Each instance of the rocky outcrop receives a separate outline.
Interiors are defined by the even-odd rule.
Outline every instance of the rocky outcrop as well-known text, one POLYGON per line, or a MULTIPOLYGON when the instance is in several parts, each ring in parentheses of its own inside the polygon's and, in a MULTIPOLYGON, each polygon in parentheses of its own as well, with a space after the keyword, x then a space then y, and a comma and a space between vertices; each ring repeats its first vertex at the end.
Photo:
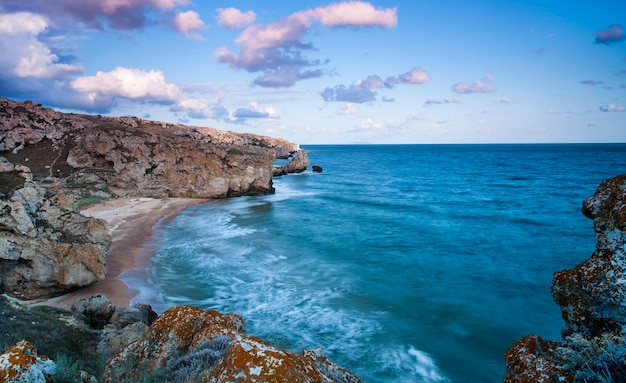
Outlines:
POLYGON ((293 153, 292 160, 284 166, 274 167, 273 172, 273 176, 279 176, 296 173, 300 173, 306 170, 309 165, 308 155, 307 151, 303 149, 299 149, 293 153))
MULTIPOLYGON (((214 129, 170 124, 129 117, 115 118, 61 113, 30 102, 19 103, 0 98, 0 154, 16 164, 29 166, 36 178, 74 188, 83 188, 90 191, 100 190, 116 196, 133 197, 185 197, 212 198, 267 193, 273 193, 272 174, 274 161, 278 158, 287 158, 296 152, 303 153, 298 145, 285 140, 256 135, 221 131, 214 129)), ((306 157, 298 155, 298 161, 306 157)))
POLYGON ((516 342, 505 354, 506 368, 505 383, 555 382, 597 382, 604 381, 621 382, 626 381, 626 342, 623 331, 626 327, 626 174, 602 182, 594 194, 583 202, 583 214, 594 221, 594 230, 596 234, 596 249, 590 259, 569 270, 554 273, 552 292, 554 299, 560 306, 566 326, 563 332, 563 339, 556 341, 546 341, 535 335, 530 335, 516 342))
POLYGON ((45 356, 38 356, 37 351, 32 345, 25 341, 21 341, 0 355, 0 382, 15 382, 46 383, 48 378, 56 373, 56 364, 45 356))
POLYGON ((53 296, 87 285, 104 278, 106 270, 106 258, 111 242, 104 221, 82 216, 76 212, 75 199, 58 188, 53 187, 45 188, 34 182, 29 168, 11 163, 0 157, 0 184, 12 184, 15 189, 4 191, 0 201, 0 292, 22 299, 33 299, 53 296))
POLYGON ((223 314, 210 310, 204 310, 189 306, 178 306, 165 311, 150 327, 143 337, 135 341, 119 352, 110 360, 105 369, 103 382, 117 382, 125 379, 136 380, 143 375, 174 381, 219 382, 283 382, 356 383, 361 382, 357 377, 338 366, 322 355, 321 350, 306 350, 298 354, 276 348, 257 338, 245 334, 245 323, 237 314, 223 314))
POLYGON ((91 297, 77 299, 72 305, 71 310, 76 314, 82 315, 87 319, 90 326, 95 329, 103 329, 109 322, 115 312, 116 306, 110 302, 107 297, 101 294, 98 294, 91 297))
POLYGON ((245 333, 245 323, 238 315, 221 313, 189 306, 181 306, 170 308, 148 326, 155 314, 147 304, 118 309, 113 321, 101 330, 93 330, 84 323, 83 317, 64 310, 44 306, 26 307, 0 296, 0 345, 8 345, 6 350, 0 350, 0 382, 123 382, 143 381, 168 382, 261 382, 360 383, 359 379, 324 356, 321 349, 306 350, 296 353, 280 349, 245 333), (19 336, 27 341, 16 342, 17 329, 21 329, 19 336), (123 315, 124 309, 135 314, 123 315))

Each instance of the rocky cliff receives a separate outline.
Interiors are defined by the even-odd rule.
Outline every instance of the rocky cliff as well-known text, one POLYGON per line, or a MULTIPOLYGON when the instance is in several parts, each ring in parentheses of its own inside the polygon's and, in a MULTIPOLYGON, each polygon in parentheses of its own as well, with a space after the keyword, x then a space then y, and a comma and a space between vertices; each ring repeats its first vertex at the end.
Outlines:
MULTIPOLYGON (((273 163, 278 158, 288 158, 296 153, 304 153, 294 158, 306 158, 305 152, 296 144, 281 139, 255 135, 221 131, 209 128, 191 127, 128 117, 116 118, 62 113, 30 102, 19 103, 0 97, 0 154, 13 163, 30 167, 35 179, 68 187, 104 191, 118 196, 215 198, 273 192, 272 181, 273 163)), ((307 159, 289 172, 303 171, 308 165, 307 159)))
POLYGON ((552 289, 553 297, 561 309, 566 326, 563 331, 563 338, 557 341, 544 340, 535 335, 530 335, 516 342, 505 354, 506 368, 504 383, 557 382, 626 382, 626 339, 624 334, 626 323, 626 174, 602 182, 594 194, 583 202, 582 213, 593 221, 596 238, 596 250, 588 260, 571 269, 554 273, 552 289))
POLYGON ((29 102, 19 103, 0 97, 0 292, 24 299, 41 298, 61 294, 104 278, 106 270, 106 256, 112 240, 105 233, 104 223, 78 214, 79 203, 85 198, 144 197, 173 197, 215 198, 268 193, 273 193, 272 181, 275 160, 293 158, 276 175, 304 171, 308 165, 307 153, 297 145, 282 139, 164 123, 129 117, 116 118, 63 113, 29 102))

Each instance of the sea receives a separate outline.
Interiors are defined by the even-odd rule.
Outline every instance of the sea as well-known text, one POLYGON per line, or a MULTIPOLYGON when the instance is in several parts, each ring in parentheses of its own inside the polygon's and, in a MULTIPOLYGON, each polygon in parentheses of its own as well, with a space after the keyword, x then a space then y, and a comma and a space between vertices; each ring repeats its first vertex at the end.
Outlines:
POLYGON ((174 305, 186 304, 240 314, 247 322, 247 333, 292 351, 321 347, 326 356, 357 375, 364 383, 435 382, 503 382, 505 352, 516 340, 533 333, 547 339, 559 339, 564 323, 550 292, 553 272, 573 267, 591 256, 596 246, 592 221, 581 214, 582 200, 592 195, 602 180, 626 173, 626 144, 545 144, 477 145, 305 145, 312 165, 322 166, 322 173, 307 171, 274 179, 275 194, 218 200, 187 208, 157 227, 158 247, 145 280, 133 302, 150 303, 159 313, 174 305))

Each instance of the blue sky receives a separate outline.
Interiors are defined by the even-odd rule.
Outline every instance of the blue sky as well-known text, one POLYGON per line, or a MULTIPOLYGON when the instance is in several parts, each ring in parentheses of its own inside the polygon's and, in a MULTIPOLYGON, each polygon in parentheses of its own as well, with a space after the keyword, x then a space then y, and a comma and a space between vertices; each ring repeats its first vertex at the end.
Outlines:
POLYGON ((281 137, 303 144, 336 143, 423 143, 626 142, 626 2, 622 0, 598 1, 474 1, 452 0, 430 1, 302 1, 98 0, 1 0, 0 11, 0 95, 20 101, 28 99, 65 111, 118 116, 123 115, 281 137))

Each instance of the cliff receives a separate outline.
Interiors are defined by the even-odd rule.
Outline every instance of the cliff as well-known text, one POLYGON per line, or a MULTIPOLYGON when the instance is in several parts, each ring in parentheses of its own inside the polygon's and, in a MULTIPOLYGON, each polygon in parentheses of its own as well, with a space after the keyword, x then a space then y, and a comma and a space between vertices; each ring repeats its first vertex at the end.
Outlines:
POLYGON ((129 117, 119 118, 62 113, 31 102, 19 103, 0 97, 0 292, 22 299, 44 298, 61 294, 103 279, 106 271, 106 257, 112 240, 106 235, 104 222, 81 216, 78 211, 82 201, 121 197, 177 197, 214 198, 273 193, 274 161, 279 158, 293 158, 277 175, 302 171, 309 165, 306 152, 297 145, 282 139, 171 124, 129 117))
POLYGON ((516 342, 505 354, 506 370, 504 383, 557 382, 626 382, 626 341, 624 334, 626 323, 626 174, 602 182, 594 194, 583 202, 582 213, 593 221, 596 238, 596 249, 589 259, 573 268, 555 273, 552 286, 552 294, 556 302, 560 306, 565 325, 562 339, 555 341, 545 340, 535 335, 529 335, 516 342))
MULTIPOLYGON (((273 192, 272 182, 273 164, 277 158, 288 158, 296 153, 304 153, 298 145, 282 139, 164 123, 131 117, 105 117, 63 113, 29 102, 19 103, 0 97, 0 154, 13 163, 30 167, 34 177, 44 183, 52 183, 74 189, 105 192, 122 197, 181 197, 210 198, 269 193, 273 192)), ((303 171, 309 165, 307 160, 289 172, 303 171)))

